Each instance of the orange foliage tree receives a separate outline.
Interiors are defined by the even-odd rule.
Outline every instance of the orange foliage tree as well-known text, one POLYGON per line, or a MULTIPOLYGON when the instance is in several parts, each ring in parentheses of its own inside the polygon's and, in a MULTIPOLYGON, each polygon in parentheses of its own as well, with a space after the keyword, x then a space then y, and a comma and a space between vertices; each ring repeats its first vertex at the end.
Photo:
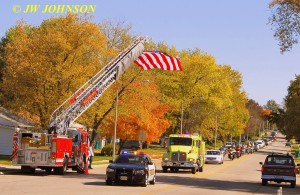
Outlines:
MULTIPOLYGON (((165 113, 170 110, 170 106, 166 104, 162 104, 159 99, 158 92, 158 86, 153 83, 142 84, 140 83, 136 83, 132 85, 133 89, 128 89, 120 96, 118 104, 117 132, 117 137, 123 140, 127 140, 131 139, 138 140, 140 132, 144 130, 146 134, 146 139, 142 141, 145 141, 149 143, 153 141, 157 141, 158 139, 165 131, 170 125, 168 120, 165 117, 165 113)), ((111 137, 113 136, 114 132, 115 117, 111 114, 105 121, 101 126, 104 135, 111 137)))
POLYGON ((271 113, 272 112, 268 109, 265 109, 263 112, 263 116, 266 117, 268 117, 271 113))

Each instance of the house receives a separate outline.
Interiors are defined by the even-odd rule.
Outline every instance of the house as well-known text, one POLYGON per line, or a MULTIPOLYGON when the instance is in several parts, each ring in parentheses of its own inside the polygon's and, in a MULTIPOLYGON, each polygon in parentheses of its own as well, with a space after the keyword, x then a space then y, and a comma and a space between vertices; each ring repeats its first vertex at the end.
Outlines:
POLYGON ((13 140, 13 136, 14 132, 19 130, 22 129, 30 128, 34 126, 34 123, 27 120, 9 111, 4 108, 0 107, 0 155, 10 155, 12 154, 13 140))

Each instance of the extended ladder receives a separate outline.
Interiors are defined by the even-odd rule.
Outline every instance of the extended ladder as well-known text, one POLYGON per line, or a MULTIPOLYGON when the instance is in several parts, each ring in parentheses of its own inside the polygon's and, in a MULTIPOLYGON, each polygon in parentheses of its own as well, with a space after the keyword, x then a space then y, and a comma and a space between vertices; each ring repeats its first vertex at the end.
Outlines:
POLYGON ((68 127, 72 123, 82 114, 100 97, 101 97, 105 90, 116 81, 119 77, 132 63, 135 60, 141 55, 144 50, 144 44, 146 39, 139 37, 128 47, 112 60, 81 87, 71 96, 52 113, 50 120, 49 131, 53 131, 58 134, 62 135, 66 135, 68 127))

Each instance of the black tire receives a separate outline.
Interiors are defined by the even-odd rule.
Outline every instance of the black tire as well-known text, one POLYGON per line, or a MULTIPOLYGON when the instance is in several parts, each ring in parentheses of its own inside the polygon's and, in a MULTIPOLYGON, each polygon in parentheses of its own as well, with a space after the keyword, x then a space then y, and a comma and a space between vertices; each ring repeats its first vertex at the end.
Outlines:
POLYGON ((112 180, 107 179, 106 181, 106 185, 112 185, 112 180))
POLYGON ((167 173, 167 169, 169 168, 166 167, 162 167, 163 171, 163 173, 167 173))
POLYGON ((199 168, 199 172, 203 172, 203 166, 202 166, 200 167, 199 168))
POLYGON ((34 174, 35 172, 35 168, 31 168, 30 166, 21 166, 21 172, 26 173, 34 174))
POLYGON ((65 157, 63 163, 63 173, 64 175, 67 171, 68 167, 68 157, 65 157))
POLYGON ((51 167, 47 167, 46 169, 45 167, 45 172, 47 173, 51 173, 52 169, 51 167))
POLYGON ((296 184, 296 181, 292 181, 290 185, 291 188, 295 188, 296 184))
POLYGON ((262 185, 265 186, 269 183, 268 182, 266 179, 262 179, 262 185))
POLYGON ((142 185, 143 187, 147 187, 148 183, 148 176, 149 175, 145 174, 145 179, 142 185))
POLYGON ((152 185, 155 185, 156 180, 156 176, 154 175, 153 181, 152 179, 149 183, 152 185))
POLYGON ((67 171, 67 164, 68 160, 66 156, 63 161, 63 166, 61 167, 56 168, 58 169, 58 174, 61 175, 65 175, 67 171))
POLYGON ((31 174, 35 174, 36 169, 34 168, 30 168, 30 172, 31 174))
POLYGON ((196 174, 196 167, 194 167, 191 169, 192 173, 192 174, 196 174))

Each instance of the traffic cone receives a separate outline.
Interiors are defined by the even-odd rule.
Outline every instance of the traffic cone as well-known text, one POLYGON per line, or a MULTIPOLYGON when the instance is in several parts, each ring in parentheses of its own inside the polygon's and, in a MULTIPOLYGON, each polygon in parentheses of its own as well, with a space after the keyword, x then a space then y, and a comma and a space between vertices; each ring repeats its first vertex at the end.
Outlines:
POLYGON ((88 169, 88 164, 86 163, 85 162, 84 173, 88 175, 89 174, 88 169))

